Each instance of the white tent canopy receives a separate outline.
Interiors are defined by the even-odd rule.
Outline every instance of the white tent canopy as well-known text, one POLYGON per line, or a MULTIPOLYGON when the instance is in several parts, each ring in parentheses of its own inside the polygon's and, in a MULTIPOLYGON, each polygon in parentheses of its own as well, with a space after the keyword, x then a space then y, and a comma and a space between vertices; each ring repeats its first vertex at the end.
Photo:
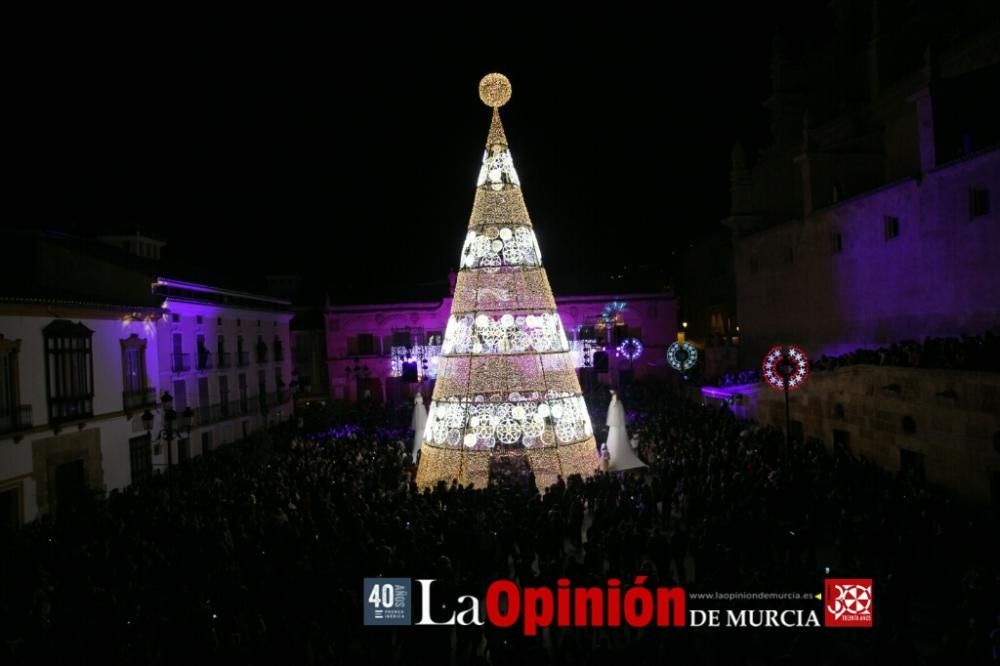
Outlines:
POLYGON ((614 391, 611 391, 612 399, 608 410, 607 423, 609 427, 608 437, 606 445, 610 456, 608 471, 622 471, 646 467, 646 464, 639 459, 632 448, 627 431, 624 406, 614 391))
POLYGON ((411 423, 411 427, 414 432, 413 446, 412 451, 414 460, 416 459, 420 449, 426 422, 427 422, 427 412, 424 404, 422 395, 418 392, 415 398, 414 410, 411 423))

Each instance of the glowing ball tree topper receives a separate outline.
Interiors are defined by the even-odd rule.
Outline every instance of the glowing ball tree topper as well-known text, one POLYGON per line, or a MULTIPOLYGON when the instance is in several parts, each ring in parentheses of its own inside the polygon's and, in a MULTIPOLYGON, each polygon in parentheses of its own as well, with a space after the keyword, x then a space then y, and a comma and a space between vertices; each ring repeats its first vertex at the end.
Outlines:
POLYGON ((512 91, 510 82, 508 78, 502 74, 498 73, 490 73, 482 78, 479 85, 479 94, 481 101, 489 107, 498 108, 503 106, 510 100, 512 91))
POLYGON ((630 337, 622 341, 618 346, 616 351, 618 355, 630 361, 634 361, 642 356, 644 349, 642 342, 638 338, 630 337))
POLYGON ((675 341, 668 347, 667 354, 667 360, 669 365, 676 370, 680 372, 686 372, 695 366, 698 356, 697 349, 692 343, 687 341, 681 342, 675 341))
POLYGON ((786 346, 773 346, 764 357, 762 363, 762 375, 767 384, 778 391, 793 390, 802 386, 809 374, 809 360, 804 351, 793 345, 786 346))

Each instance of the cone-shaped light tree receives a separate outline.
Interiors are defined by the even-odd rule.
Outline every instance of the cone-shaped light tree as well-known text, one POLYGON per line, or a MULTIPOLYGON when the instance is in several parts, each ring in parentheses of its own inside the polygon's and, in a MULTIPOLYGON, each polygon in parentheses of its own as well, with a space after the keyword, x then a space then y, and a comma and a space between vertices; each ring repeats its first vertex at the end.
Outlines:
POLYGON ((458 480, 461 484, 483 487, 488 483, 492 462, 502 457, 523 458, 534 472, 536 484, 541 489, 570 474, 592 475, 598 465, 594 435, 565 334, 552 294, 498 111, 511 97, 511 83, 501 74, 489 74, 480 81, 480 99, 494 111, 460 263, 451 312, 444 338, 435 388, 425 430, 416 483, 422 487, 458 480))

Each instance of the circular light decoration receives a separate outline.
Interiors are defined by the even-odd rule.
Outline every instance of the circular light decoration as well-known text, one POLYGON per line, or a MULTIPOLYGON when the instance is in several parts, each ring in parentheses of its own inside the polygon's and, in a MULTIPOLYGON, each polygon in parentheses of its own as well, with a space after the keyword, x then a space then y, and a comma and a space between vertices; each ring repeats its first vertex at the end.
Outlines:
POLYGON ((695 366, 698 356, 697 349, 691 342, 687 341, 681 342, 675 341, 668 347, 667 354, 667 360, 670 366, 676 370, 682 372, 686 372, 695 366))
POLYGON ((617 350, 618 356, 623 357, 630 361, 634 361, 641 357, 644 350, 643 343, 637 338, 631 337, 625 339, 618 345, 617 350))
POLYGON ((479 85, 479 95, 484 104, 491 107, 496 108, 500 107, 507 103, 511 96, 511 85, 509 79, 502 74, 496 73, 490 73, 482 78, 479 85))
POLYGON ((763 380, 774 389, 783 391, 787 387, 790 391, 799 388, 807 379, 809 372, 809 359, 801 349, 793 345, 772 347, 763 358, 762 365, 763 380))

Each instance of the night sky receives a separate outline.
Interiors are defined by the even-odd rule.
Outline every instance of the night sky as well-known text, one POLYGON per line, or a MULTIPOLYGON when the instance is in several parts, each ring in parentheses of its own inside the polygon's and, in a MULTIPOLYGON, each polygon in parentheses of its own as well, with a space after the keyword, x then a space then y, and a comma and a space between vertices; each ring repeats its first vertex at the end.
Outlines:
POLYGON ((701 8, 671 19, 588 17, 586 27, 569 22, 483 38, 484 27, 426 30, 401 23, 389 28, 354 20, 322 25, 244 29, 236 24, 195 30, 157 24, 123 39, 120 32, 44 32, 17 55, 12 83, 14 196, 17 214, 8 224, 92 233, 140 224, 168 241, 167 257, 246 282, 271 273, 299 272, 336 293, 347 283, 378 291, 399 283, 441 280, 459 258, 490 115, 477 96, 478 79, 490 71, 504 72, 512 81, 513 97, 502 114, 544 257, 557 289, 574 273, 652 262, 670 270, 672 258, 689 240, 715 230, 728 208, 729 155, 735 138, 743 138, 752 149, 767 143, 767 118, 760 104, 767 94, 770 45, 779 16, 787 31, 808 18, 748 4, 737 9, 701 8))

